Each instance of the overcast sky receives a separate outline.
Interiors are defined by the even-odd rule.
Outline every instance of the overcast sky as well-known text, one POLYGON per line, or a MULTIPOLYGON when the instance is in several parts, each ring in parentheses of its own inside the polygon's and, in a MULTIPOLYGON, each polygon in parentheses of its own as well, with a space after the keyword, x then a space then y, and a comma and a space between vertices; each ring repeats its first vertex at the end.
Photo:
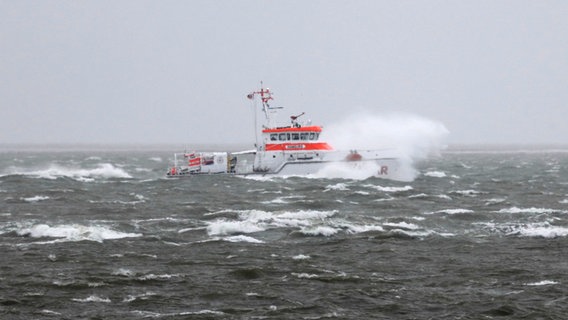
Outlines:
POLYGON ((253 114, 246 94, 258 88, 261 80, 276 93, 273 105, 284 106, 288 115, 305 111, 316 124, 333 125, 352 113, 371 113, 377 115, 399 113, 410 114, 440 122, 449 130, 448 142, 452 144, 517 143, 568 143, 568 1, 498 1, 383 1, 379 0, 265 1, 246 0, 232 1, 22 1, 0 0, 0 143, 245 143, 253 140, 253 114))

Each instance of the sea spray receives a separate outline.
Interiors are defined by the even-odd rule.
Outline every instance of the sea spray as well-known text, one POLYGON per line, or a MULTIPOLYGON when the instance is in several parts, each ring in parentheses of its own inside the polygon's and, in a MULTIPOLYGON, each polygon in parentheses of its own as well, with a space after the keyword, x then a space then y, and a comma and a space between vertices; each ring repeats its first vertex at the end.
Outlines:
MULTIPOLYGON (((445 139, 449 132, 442 123, 412 114, 395 113, 384 115, 378 115, 371 113, 358 113, 348 116, 339 122, 326 126, 322 139, 328 142, 337 150, 389 150, 390 154, 395 154, 399 162, 400 166, 394 179, 402 181, 412 181, 418 173, 414 167, 415 161, 423 160, 431 156, 437 156, 441 150, 445 148, 445 139)), ((321 172, 327 177, 336 178, 343 178, 362 179, 370 177, 377 171, 373 168, 350 174, 350 170, 338 168, 327 168, 321 172)))

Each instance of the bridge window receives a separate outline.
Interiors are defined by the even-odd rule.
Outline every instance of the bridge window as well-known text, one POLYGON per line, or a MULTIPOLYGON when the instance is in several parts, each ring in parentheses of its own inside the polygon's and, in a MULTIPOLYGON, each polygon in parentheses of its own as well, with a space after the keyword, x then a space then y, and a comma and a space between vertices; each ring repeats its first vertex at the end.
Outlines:
POLYGON ((319 132, 294 132, 290 133, 271 133, 269 136, 270 141, 299 141, 318 140, 319 136, 319 132))

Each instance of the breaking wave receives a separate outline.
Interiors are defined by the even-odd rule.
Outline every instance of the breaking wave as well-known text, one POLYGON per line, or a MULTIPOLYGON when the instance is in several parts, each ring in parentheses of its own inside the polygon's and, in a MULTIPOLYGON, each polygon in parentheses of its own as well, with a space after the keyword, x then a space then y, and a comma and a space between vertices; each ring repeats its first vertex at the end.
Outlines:
POLYGON ((57 238, 59 239, 51 242, 66 242, 85 241, 83 240, 101 242, 105 240, 111 240, 132 237, 141 237, 143 234, 133 233, 127 233, 113 230, 105 226, 88 226, 75 224, 69 225, 60 225, 52 226, 45 224, 37 224, 30 227, 17 230, 17 234, 21 236, 26 236, 34 238, 57 238))
POLYGON ((21 175, 35 177, 45 179, 55 179, 65 177, 74 179, 80 181, 92 181, 97 178, 101 179, 116 178, 133 178, 130 174, 123 169, 117 167, 109 163, 100 163, 97 168, 85 169, 72 168, 56 165, 51 165, 48 169, 31 170, 27 170, 20 168, 13 168, 3 175, 21 175))

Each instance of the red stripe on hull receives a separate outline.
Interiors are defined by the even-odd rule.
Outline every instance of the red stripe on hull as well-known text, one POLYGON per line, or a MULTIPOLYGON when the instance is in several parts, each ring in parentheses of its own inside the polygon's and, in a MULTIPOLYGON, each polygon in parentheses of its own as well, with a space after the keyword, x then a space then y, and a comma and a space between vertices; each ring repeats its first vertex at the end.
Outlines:
POLYGON ((265 149, 267 151, 325 151, 334 150, 330 145, 325 142, 318 142, 316 143, 293 143, 271 144, 266 144, 265 149))

